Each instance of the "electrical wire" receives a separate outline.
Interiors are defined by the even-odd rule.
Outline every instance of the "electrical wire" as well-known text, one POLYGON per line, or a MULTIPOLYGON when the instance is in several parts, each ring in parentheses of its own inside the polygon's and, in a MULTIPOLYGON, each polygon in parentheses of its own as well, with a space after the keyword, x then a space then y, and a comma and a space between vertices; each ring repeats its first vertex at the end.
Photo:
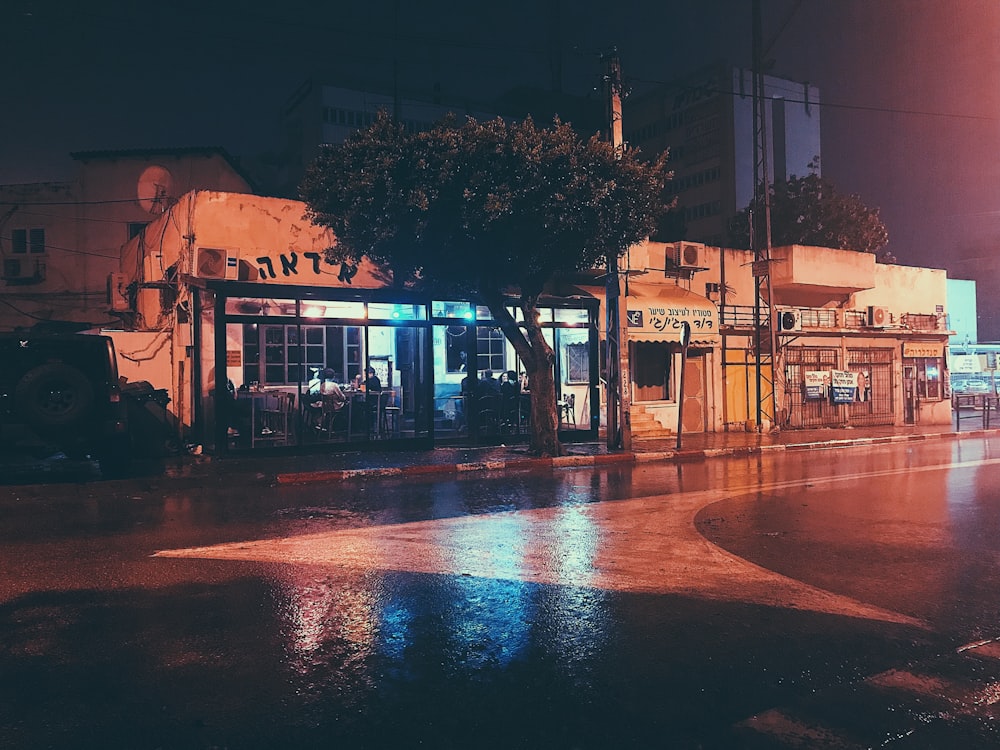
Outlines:
MULTIPOLYGON (((993 122, 1000 121, 1000 117, 994 116, 939 112, 879 106, 816 101, 785 96, 764 96, 766 101, 780 101, 823 108, 853 110, 893 114, 945 118, 974 121, 993 122)), ((735 98, 740 97, 749 97, 750 95, 721 88, 691 85, 681 85, 676 83, 652 79, 633 78, 632 80, 654 85, 689 91, 701 91, 735 98)))
MULTIPOLYGON (((120 255, 108 255, 76 249, 67 248, 59 246, 46 242, 44 247, 64 252, 79 255, 103 258, 114 260, 119 259, 120 255)), ((38 257, 39 253, 18 253, 16 257, 27 258, 38 257)), ((0 235, 0 241, 12 242, 12 237, 8 236, 0 235)), ((7 257, 15 257, 8 253, 7 257)))

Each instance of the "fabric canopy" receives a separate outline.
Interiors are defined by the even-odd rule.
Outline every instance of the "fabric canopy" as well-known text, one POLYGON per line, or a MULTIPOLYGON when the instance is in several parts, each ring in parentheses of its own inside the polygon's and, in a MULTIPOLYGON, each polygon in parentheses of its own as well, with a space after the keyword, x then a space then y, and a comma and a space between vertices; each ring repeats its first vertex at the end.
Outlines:
POLYGON ((625 299, 625 324, 628 337, 631 341, 680 342, 683 322, 689 322, 691 331, 690 344, 709 345, 719 340, 719 318, 717 306, 706 298, 674 284, 661 285, 629 283, 629 294, 625 299))

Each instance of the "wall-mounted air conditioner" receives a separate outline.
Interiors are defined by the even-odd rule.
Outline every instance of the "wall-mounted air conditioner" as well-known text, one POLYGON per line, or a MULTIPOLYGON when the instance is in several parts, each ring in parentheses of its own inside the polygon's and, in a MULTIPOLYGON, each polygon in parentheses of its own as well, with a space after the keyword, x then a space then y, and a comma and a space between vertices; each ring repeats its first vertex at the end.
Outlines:
POLYGON ((704 250, 706 246, 696 243, 678 242, 674 243, 672 260, 676 267, 685 268, 701 268, 705 266, 704 250))
POLYGON ((868 306, 868 318, 867 322, 869 327, 884 327, 890 325, 890 314, 888 308, 879 306, 868 306))
POLYGON ((776 331, 782 333, 797 331, 801 331, 801 311, 792 309, 780 309, 775 311, 776 331))
POLYGON ((237 250, 229 249, 200 247, 195 250, 195 261, 193 271, 193 275, 203 278, 224 279, 237 280, 239 273, 239 254, 237 250))

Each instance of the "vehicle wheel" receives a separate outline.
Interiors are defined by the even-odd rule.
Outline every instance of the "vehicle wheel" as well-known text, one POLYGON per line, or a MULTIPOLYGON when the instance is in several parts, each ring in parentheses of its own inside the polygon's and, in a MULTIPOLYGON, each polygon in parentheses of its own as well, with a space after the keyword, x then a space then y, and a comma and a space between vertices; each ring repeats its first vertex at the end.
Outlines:
POLYGON ((88 377, 78 368, 62 363, 47 363, 34 368, 25 374, 18 383, 15 389, 16 408, 27 422, 37 427, 49 428, 70 426, 83 420, 91 413, 94 402, 94 389, 88 377))

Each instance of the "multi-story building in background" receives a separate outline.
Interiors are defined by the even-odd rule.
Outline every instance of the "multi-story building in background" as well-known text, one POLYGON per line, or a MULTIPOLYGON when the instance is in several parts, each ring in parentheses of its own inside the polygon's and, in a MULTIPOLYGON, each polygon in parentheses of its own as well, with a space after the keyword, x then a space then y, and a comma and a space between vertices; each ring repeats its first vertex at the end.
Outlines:
MULTIPOLYGON (((718 64, 626 100, 623 115, 626 144, 652 156, 669 148, 674 178, 669 190, 676 195, 684 224, 674 229, 679 236, 665 239, 682 239, 725 246, 729 219, 748 206, 753 196, 755 175, 752 71, 718 64)), ((771 182, 820 170, 818 160, 821 155, 819 93, 815 86, 765 75, 768 173, 771 182)))
POLYGON ((588 99, 523 87, 510 90, 496 101, 488 103, 442 99, 431 94, 395 95, 373 87, 326 84, 308 80, 290 97, 282 115, 283 144, 271 194, 291 198, 298 198, 297 187, 307 167, 317 157, 321 145, 343 143, 353 132, 371 125, 380 109, 395 117, 410 133, 428 130, 437 122, 449 114, 459 118, 472 117, 480 121, 501 117, 515 121, 531 115, 539 126, 548 126, 557 115, 562 122, 570 122, 585 138, 602 129, 603 103, 598 97, 588 99))

